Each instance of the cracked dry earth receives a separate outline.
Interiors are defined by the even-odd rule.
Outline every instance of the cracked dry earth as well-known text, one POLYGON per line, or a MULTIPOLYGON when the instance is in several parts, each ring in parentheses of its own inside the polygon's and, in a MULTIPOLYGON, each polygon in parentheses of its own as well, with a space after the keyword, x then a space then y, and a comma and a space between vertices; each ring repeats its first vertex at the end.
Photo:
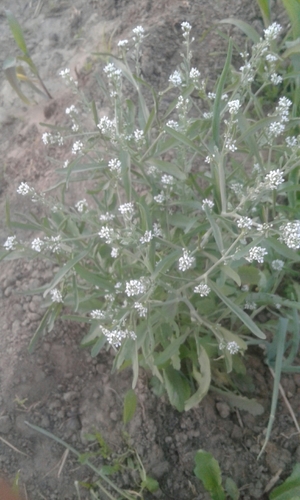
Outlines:
MULTIPOLYGON (((30 1, 2 0, 0 7, 1 58, 16 51, 4 15, 5 8, 10 8, 22 24, 31 55, 54 99, 27 107, 20 102, 2 76, 0 82, 1 171, 0 184, 0 244, 10 235, 5 225, 5 200, 9 198, 12 212, 25 212, 33 209, 25 199, 16 196, 16 187, 25 180, 39 191, 47 189, 56 181, 55 165, 47 156, 40 137, 44 130, 40 123, 60 124, 65 122, 65 108, 73 102, 73 97, 57 76, 59 70, 68 67, 79 75, 80 89, 90 98, 95 98, 99 110, 105 110, 106 103, 100 98, 95 77, 100 70, 99 63, 90 57, 92 52, 103 50, 111 36, 112 50, 119 39, 128 38, 135 25, 142 25, 149 36, 145 41, 142 60, 143 74, 157 88, 162 88, 179 61, 180 23, 188 20, 193 27, 196 41, 193 64, 200 69, 203 77, 214 79, 221 71, 226 51, 223 40, 212 30, 203 41, 201 36, 219 19, 238 16, 262 31, 263 26, 254 2, 250 0, 138 0, 100 0, 30 1)), ((99 431, 115 455, 123 453, 126 447, 122 433, 122 400, 131 383, 131 372, 111 375, 113 352, 100 353, 95 359, 78 347, 85 330, 82 325, 58 322, 51 333, 39 342, 33 354, 28 354, 28 344, 44 312, 40 296, 20 295, 20 291, 36 288, 50 281, 55 271, 50 262, 14 261, 0 263, 0 377, 0 474, 13 481, 19 471, 20 491, 26 500, 77 500, 74 480, 92 482, 95 478, 89 469, 79 464, 75 456, 65 454, 65 448, 25 425, 27 421, 37 425, 63 439, 81 452, 94 451, 93 445, 86 438, 87 433, 99 431)), ((247 390, 250 397, 255 397, 265 408, 264 414, 256 417, 231 407, 210 393, 199 407, 187 413, 177 413, 164 398, 157 399, 149 388, 147 374, 142 372, 137 385, 138 408, 128 427, 131 445, 138 453, 148 474, 159 481, 160 489, 155 493, 144 494, 146 499, 183 500, 200 500, 209 498, 193 474, 195 452, 201 448, 211 452, 220 463, 224 477, 232 477, 240 489, 240 499, 265 499, 264 490, 275 475, 282 480, 290 473, 293 465, 300 460, 300 442, 289 413, 280 399, 271 440, 262 459, 258 463, 257 456, 264 438, 272 387, 272 377, 258 352, 253 352, 246 357, 249 381, 247 390)), ((282 385, 296 415, 300 412, 300 376, 283 376, 282 385)), ((119 487, 134 488, 137 471, 127 471, 117 476, 119 487)), ((69 151, 62 148, 54 153, 56 161, 61 162, 68 158, 69 151)), ((0 500, 9 500, 3 488, 0 482, 0 500)), ((81 500, 90 498, 87 490, 81 489, 81 500)), ((19 231, 18 238, 30 238, 29 234, 19 231)), ((279 11, 277 21, 286 22, 279 11)))

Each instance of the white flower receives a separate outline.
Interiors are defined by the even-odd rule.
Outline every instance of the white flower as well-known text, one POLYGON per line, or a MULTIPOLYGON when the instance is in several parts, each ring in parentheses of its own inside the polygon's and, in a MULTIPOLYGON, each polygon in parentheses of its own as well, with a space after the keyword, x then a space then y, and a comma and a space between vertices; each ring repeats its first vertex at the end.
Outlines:
POLYGON ((126 47, 128 44, 128 40, 126 39, 122 40, 121 39, 118 43, 118 47, 126 47))
POLYGON ((125 292, 128 297, 142 294, 146 292, 147 288, 146 284, 146 280, 144 278, 138 279, 140 280, 134 279, 127 282, 126 281, 125 288, 125 292))
POLYGON ((249 290, 249 285, 245 284, 241 286, 241 291, 246 292, 250 291, 249 290))
POLYGON ((289 222, 283 225, 279 228, 282 234, 279 239, 280 239, 280 241, 285 243, 288 247, 295 250, 300 248, 300 221, 295 221, 293 222, 289 222))
POLYGON ((102 311, 98 309, 94 310, 93 309, 90 313, 91 317, 94 319, 103 319, 105 318, 105 314, 102 311))
POLYGON ((265 58, 267 60, 265 61, 271 62, 269 63, 276 62, 278 60, 278 56, 276 54, 272 54, 268 53, 265 58))
POLYGON ((22 195, 24 196, 30 193, 32 194, 33 190, 34 192, 33 188, 30 187, 27 182, 21 182, 17 190, 17 193, 22 195))
POLYGON ((79 125, 75 122, 73 120, 72 126, 71 128, 73 132, 78 132, 79 128, 79 125))
POLYGON ((142 144, 145 142, 144 133, 142 130, 138 129, 137 128, 134 132, 134 139, 136 143, 141 145, 142 144))
POLYGON ((141 25, 138 26, 132 30, 135 36, 133 37, 133 41, 138 42, 142 41, 144 37, 144 29, 141 25))
POLYGON ((186 32, 190 32, 192 27, 189 22, 184 21, 184 22, 181 23, 181 27, 182 31, 186 32))
POLYGON ((99 124, 98 122, 97 126, 102 134, 104 135, 108 135, 112 137, 116 136, 115 135, 116 129, 116 124, 115 120, 111 120, 106 116, 105 116, 101 118, 99 124))
POLYGON ((53 288, 50 292, 51 298, 53 303, 54 302, 59 303, 63 303, 63 300, 61 292, 56 288, 53 288))
POLYGON ((104 334, 109 344, 116 348, 120 347, 124 339, 129 338, 136 340, 136 335, 133 331, 129 331, 128 329, 123 330, 120 328, 116 328, 111 331, 107 330, 106 328, 102 327, 101 329, 103 334, 104 334))
POLYGON ((238 353, 240 349, 238 345, 235 341, 231 341, 230 343, 229 341, 226 347, 229 352, 229 353, 233 355, 238 353))
POLYGON ((238 228, 243 229, 245 229, 250 230, 252 226, 253 222, 251 218, 243 216, 239 220, 238 218, 237 224, 238 228))
POLYGON ((203 282, 202 282, 194 288, 194 293, 198 293, 202 297, 208 296, 208 295, 211 291, 210 287, 206 284, 203 282))
POLYGON ((287 136, 285 140, 287 145, 292 148, 293 147, 299 146, 298 145, 298 139, 296 137, 292 136, 287 136))
POLYGON ((63 70, 62 69, 59 73, 59 77, 60 75, 63 79, 64 78, 70 74, 70 70, 71 69, 67 68, 63 70))
POLYGON ((16 236, 15 235, 7 238, 7 239, 3 245, 4 249, 8 251, 12 251, 16 249, 16 244, 17 244, 16 240, 16 236))
POLYGON ((173 86, 178 87, 182 84, 182 80, 180 72, 177 70, 176 70, 170 75, 169 80, 169 81, 173 86))
POLYGON ((156 237, 161 237, 162 235, 162 231, 161 227, 158 223, 154 223, 153 226, 153 235, 156 237))
POLYGON ((189 75, 190 79, 194 82, 192 83, 197 83, 200 76, 200 73, 198 69, 193 67, 194 68, 191 68, 189 75))
POLYGON ((179 258, 178 265, 179 270, 184 272, 185 271, 192 267, 195 261, 195 257, 191 256, 191 252, 189 250, 183 249, 183 253, 182 257, 179 258))
POLYGON ((216 97, 216 93, 212 92, 208 92, 207 97, 209 98, 207 99, 214 100, 216 97))
POLYGON ((68 159, 66 160, 65 161, 63 165, 63 168, 67 168, 69 164, 69 160, 68 159))
POLYGON ((113 220, 115 217, 115 215, 108 212, 104 213, 106 214, 101 214, 99 218, 101 222, 102 221, 105 222, 113 220))
POLYGON ((257 304, 254 302, 249 302, 247 301, 244 305, 244 309, 246 310, 250 310, 252 311, 256 309, 257 308, 257 304))
POLYGON ((213 116, 213 112, 204 112, 203 114, 203 118, 207 120, 212 118, 213 116))
POLYGON ((274 22, 274 23, 264 30, 264 37, 267 42, 271 42, 271 41, 276 39, 280 32, 281 32, 282 28, 278 23, 274 22))
POLYGON ((77 212, 81 213, 88 207, 88 203, 87 203, 86 199, 84 199, 79 201, 78 201, 75 206, 75 208, 79 211, 77 212))
POLYGON ((156 167, 152 165, 148 167, 147 170, 148 175, 155 176, 158 172, 158 171, 157 167, 156 167))
POLYGON ((113 247, 111 251, 111 257, 113 258, 117 258, 119 254, 119 250, 120 249, 113 247))
POLYGON ((231 138, 232 137, 227 137, 224 142, 225 149, 231 152, 235 152, 237 149, 236 145, 236 141, 231 138))
POLYGON ((78 114, 78 111, 76 107, 72 104, 69 108, 66 108, 65 113, 69 115, 70 114, 75 113, 73 114, 78 114))
POLYGON ((229 113, 233 115, 237 114, 239 109, 241 105, 239 100, 237 99, 238 100, 229 101, 228 103, 228 107, 229 113))
POLYGON ((283 172, 279 169, 271 171, 265 176, 265 184, 268 189, 274 190, 284 182, 283 172))
POLYGON ((104 68, 103 70, 109 79, 113 78, 118 79, 121 77, 122 71, 116 67, 113 63, 108 63, 104 68))
POLYGON ((140 317, 146 317, 147 315, 147 307, 143 306, 141 303, 137 302, 134 303, 134 308, 137 309, 138 313, 140 317))
POLYGON ((169 120, 166 124, 166 126, 175 130, 178 130, 179 128, 179 123, 173 120, 169 120))
POLYGON ((46 249, 51 251, 54 253, 59 253, 61 250, 61 236, 59 235, 55 237, 53 235, 51 238, 47 237, 44 238, 44 242, 43 243, 46 247, 46 249))
POLYGON ((202 208, 204 211, 206 206, 207 207, 210 209, 212 209, 214 207, 214 203, 213 201, 208 199, 204 199, 202 202, 202 208))
POLYGON ((129 202, 122 205, 120 205, 119 209, 118 209, 122 215, 128 216, 131 217, 134 212, 134 206, 132 202, 129 202))
POLYGON ((156 203, 160 204, 164 203, 165 199, 166 199, 164 194, 162 191, 160 194, 153 197, 153 198, 156 203))
POLYGON ((39 238, 35 238, 31 243, 31 248, 37 252, 41 252, 42 248, 44 245, 44 241, 39 238))
POLYGON ((143 244, 148 243, 153 239, 154 235, 150 229, 148 232, 147 230, 141 238, 140 237, 140 242, 143 244))
POLYGON ((272 73, 270 77, 271 83, 274 85, 280 85, 278 84, 282 83, 283 79, 281 76, 275 73, 272 73))
POLYGON ((109 170, 112 172, 116 172, 118 174, 122 173, 121 172, 121 162, 117 159, 111 159, 108 163, 109 170))
POLYGON ((271 264, 272 268, 276 271, 280 271, 279 272, 283 269, 284 265, 284 261, 283 261, 279 259, 275 259, 277 260, 273 260, 271 264))
POLYGON ((79 140, 77 141, 75 141, 72 147, 72 154, 77 154, 77 153, 82 151, 83 147, 83 143, 79 140))
POLYGON ((173 185, 175 182, 175 180, 173 176, 171 175, 164 174, 163 176, 162 174, 161 180, 162 184, 167 185, 173 185))
POLYGON ((98 234, 99 234, 100 238, 103 238, 107 244, 111 244, 115 236, 114 231, 113 229, 108 227, 109 226, 103 226, 100 230, 98 234))
POLYGON ((269 141, 277 137, 284 132, 285 128, 285 125, 281 122, 280 122, 277 121, 270 124, 268 130, 267 128, 267 133, 269 140, 269 141))
POLYGON ((51 134, 47 132, 46 132, 42 134, 42 140, 44 144, 44 145, 48 145, 50 141, 51 134))
POLYGON ((264 261, 264 256, 268 253, 265 248, 258 246, 257 246, 250 248, 248 257, 246 257, 246 260, 250 262, 256 261, 260 263, 263 263, 264 261))

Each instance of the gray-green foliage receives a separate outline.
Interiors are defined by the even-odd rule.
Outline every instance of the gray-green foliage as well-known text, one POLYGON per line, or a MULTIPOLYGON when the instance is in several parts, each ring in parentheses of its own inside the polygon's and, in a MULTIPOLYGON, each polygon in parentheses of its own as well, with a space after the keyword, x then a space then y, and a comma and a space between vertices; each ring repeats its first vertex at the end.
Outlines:
MULTIPOLYGON (((223 71, 211 92, 191 63, 190 24, 181 23, 185 53, 181 66, 170 76, 168 89, 158 93, 141 78, 139 63, 144 32, 140 26, 135 29, 133 40, 119 43, 119 56, 110 56, 104 69, 108 85, 99 77, 99 85, 111 103, 111 115, 99 117, 96 104, 83 102, 81 111, 89 111, 94 119, 94 127, 88 130, 83 129, 77 107, 71 106, 66 111, 71 120, 71 131, 62 136, 63 126, 55 133, 44 133, 44 144, 67 144, 71 153, 63 165, 59 164, 61 197, 55 199, 39 193, 25 182, 19 186, 18 192, 43 205, 48 215, 40 219, 28 214, 20 221, 12 221, 7 206, 7 220, 12 232, 1 255, 3 259, 44 257, 60 266, 50 283, 32 292, 43 294, 47 310, 30 346, 32 350, 42 332, 51 330, 57 317, 89 324, 89 330, 82 340, 82 345, 91 347, 92 356, 97 356, 101 349, 113 347, 116 353, 113 367, 118 370, 130 364, 133 369, 133 388, 136 384, 140 364, 153 374, 152 385, 156 393, 166 390, 172 404, 180 411, 195 407, 211 388, 226 395, 231 404, 261 414, 262 407, 231 391, 231 373, 243 376, 246 370, 242 360, 249 344, 266 344, 269 367, 276 369, 279 345, 281 356, 280 371, 299 371, 293 364, 299 341, 299 287, 296 270, 300 263, 299 180, 299 140, 296 133, 299 122, 291 101, 283 94, 274 102, 265 102, 266 92, 280 85, 276 39, 281 29, 276 23, 268 28, 263 39, 257 35, 250 54, 242 52, 243 64, 238 70, 232 67, 232 44, 231 40, 223 71), (34 229, 42 235, 27 244, 17 242, 13 228, 34 229), (65 203, 65 193, 74 183, 80 185, 83 195, 74 208, 65 203), (286 327, 286 340, 283 346, 276 341, 278 319, 283 317, 286 327), (131 98, 124 94, 124 79, 132 86, 135 96, 131 98), (135 58, 135 73, 126 53, 129 45, 135 58), (265 311, 265 324, 257 320, 261 311, 265 311), (274 340, 266 343, 266 330, 274 340)), ((76 84, 67 69, 60 73, 76 92, 76 84)))

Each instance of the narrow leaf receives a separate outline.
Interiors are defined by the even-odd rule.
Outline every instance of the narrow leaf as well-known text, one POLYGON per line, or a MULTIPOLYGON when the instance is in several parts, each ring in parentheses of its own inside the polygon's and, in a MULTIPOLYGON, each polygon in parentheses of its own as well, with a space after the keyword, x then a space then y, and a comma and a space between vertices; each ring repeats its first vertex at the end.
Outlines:
POLYGON ((10 10, 6 10, 6 15, 9 25, 11 31, 18 46, 22 51, 25 55, 28 55, 28 52, 25 40, 23 34, 22 29, 19 23, 10 10))
POLYGON ((123 416, 123 422, 125 426, 133 417, 136 410, 137 404, 137 397, 134 390, 130 389, 126 394, 124 399, 123 416))

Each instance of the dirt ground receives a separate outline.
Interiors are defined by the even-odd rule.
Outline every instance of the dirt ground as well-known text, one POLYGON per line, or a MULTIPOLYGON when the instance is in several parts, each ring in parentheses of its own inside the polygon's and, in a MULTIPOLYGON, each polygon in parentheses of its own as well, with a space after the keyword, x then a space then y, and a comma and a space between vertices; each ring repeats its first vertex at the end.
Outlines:
MULTIPOLYGON (((118 40, 130 37, 133 28, 142 24, 148 36, 144 43, 142 61, 143 76, 161 90, 180 59, 180 23, 187 20, 193 26, 195 41, 193 65, 199 68, 203 77, 214 80, 221 70, 226 53, 225 41, 213 30, 202 40, 203 35, 218 19, 237 17, 262 30, 263 26, 254 0, 44 0, 2 0, 0 7, 0 63, 8 55, 17 53, 4 16, 5 7, 11 9, 22 25, 31 55, 54 99, 50 102, 41 101, 30 107, 24 106, 1 75, 0 82, 0 145, 1 159, 0 182, 0 244, 10 235, 5 225, 5 200, 9 198, 13 211, 24 212, 30 208, 25 199, 14 194, 20 182, 26 181, 39 192, 51 186, 55 178, 55 165, 47 156, 41 137, 44 131, 40 122, 59 124, 66 122, 65 108, 73 102, 73 96, 58 76, 59 71, 67 67, 79 75, 79 87, 89 97, 93 96, 102 112, 106 105, 98 93, 95 76, 100 69, 90 53, 103 50, 111 43, 112 51, 118 40)), ((21 490, 29 500, 78 500, 74 484, 76 480, 91 482, 96 478, 70 454, 66 457, 62 446, 38 433, 23 422, 28 421, 62 438, 81 452, 96 450, 95 445, 87 441, 86 434, 100 432, 116 457, 128 450, 122 431, 122 400, 131 383, 131 373, 110 374, 113 353, 101 353, 95 358, 78 346, 84 333, 81 325, 58 322, 53 331, 40 343, 32 356, 27 353, 28 344, 43 314, 40 296, 18 296, 19 291, 40 286, 51 280, 54 271, 51 264, 41 261, 16 261, 0 263, 0 377, 0 473, 13 480, 19 470, 21 490)), ((209 498, 193 474, 195 452, 201 448, 211 452, 220 463, 224 477, 231 477, 239 486, 241 499, 263 499, 269 481, 277 475, 279 481, 287 477, 295 463, 300 460, 300 442, 293 421, 282 400, 279 404, 271 440, 262 459, 256 460, 263 440, 269 414, 272 377, 258 352, 251 352, 246 358, 250 383, 247 388, 250 397, 255 397, 265 408, 264 414, 255 417, 246 412, 238 411, 211 393, 200 406, 187 413, 177 413, 164 398, 158 399, 149 388, 147 374, 142 373, 137 386, 138 408, 127 430, 131 447, 137 451, 148 474, 158 480, 160 488, 156 493, 144 495, 146 499, 183 500, 197 500, 209 498)), ((283 377, 282 385, 296 415, 300 412, 300 375, 283 377)), ((123 471, 118 477, 118 485, 133 489, 137 471, 123 471)), ((61 147, 56 158, 62 162, 68 158, 68 151, 61 147)), ((89 499, 89 492, 81 489, 81 500, 89 499)), ((286 23, 282 13, 278 11, 277 21, 286 23)))

